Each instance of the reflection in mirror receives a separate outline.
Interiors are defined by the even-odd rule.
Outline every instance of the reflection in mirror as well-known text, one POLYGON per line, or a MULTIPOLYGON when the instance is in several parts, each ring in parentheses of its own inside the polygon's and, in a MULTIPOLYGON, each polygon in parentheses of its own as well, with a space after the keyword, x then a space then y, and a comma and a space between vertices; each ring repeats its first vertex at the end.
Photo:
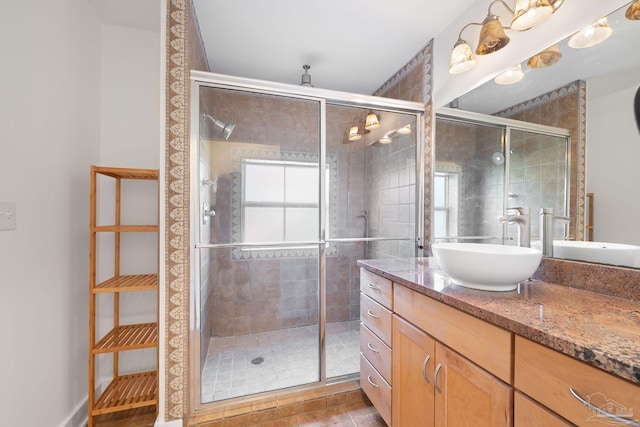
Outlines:
MULTIPOLYGON (((540 246, 539 215, 542 208, 552 208, 557 215, 565 216, 567 211, 568 130, 538 125, 486 115, 465 113, 450 109, 441 109, 436 116, 435 170, 434 175, 434 237, 436 241, 449 241, 527 245, 525 237, 520 238, 523 233, 530 237, 532 246, 540 246), (530 208, 524 229, 511 221, 501 222, 497 218, 507 214, 508 210, 520 207, 530 208)), ((568 234, 566 224, 556 223, 553 234, 564 239, 568 234)))
MULTIPOLYGON (((572 218, 567 239, 581 241, 591 236, 597 242, 612 248, 614 243, 640 246, 640 227, 635 226, 640 213, 640 199, 637 195, 637 184, 640 180, 640 169, 636 166, 640 155, 640 137, 634 115, 634 98, 640 82, 640 55, 631 54, 640 30, 640 22, 624 18, 626 6, 606 17, 613 33, 604 42, 588 48, 574 49, 568 47, 566 40, 557 44, 563 58, 554 65, 541 69, 533 69, 523 64, 525 76, 521 81, 512 85, 497 85, 492 80, 453 101, 460 109, 564 128, 570 131, 568 214, 572 218), (589 211, 585 198, 588 193, 593 193, 593 210, 589 211), (585 224, 590 220, 594 228, 585 234, 585 224)), ((633 266, 618 257, 608 255, 603 261, 583 256, 581 260, 617 265, 633 266)))

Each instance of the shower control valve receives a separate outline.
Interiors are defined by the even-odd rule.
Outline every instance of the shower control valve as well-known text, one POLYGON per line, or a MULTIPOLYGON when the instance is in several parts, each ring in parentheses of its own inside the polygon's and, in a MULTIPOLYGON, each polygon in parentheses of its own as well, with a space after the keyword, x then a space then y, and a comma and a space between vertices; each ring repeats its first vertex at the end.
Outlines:
POLYGON ((203 212, 202 213, 202 220, 203 224, 207 224, 209 220, 209 218, 211 218, 215 216, 215 210, 211 209, 206 202, 204 202, 202 208, 203 212))

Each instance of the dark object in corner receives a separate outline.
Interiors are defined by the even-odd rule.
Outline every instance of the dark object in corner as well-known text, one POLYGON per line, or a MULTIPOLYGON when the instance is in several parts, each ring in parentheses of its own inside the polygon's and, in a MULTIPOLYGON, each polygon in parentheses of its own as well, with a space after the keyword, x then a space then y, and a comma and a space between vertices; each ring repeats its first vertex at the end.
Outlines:
POLYGON ((638 88, 635 95, 634 104, 635 118, 639 133, 640 131, 640 87, 638 87, 638 88))

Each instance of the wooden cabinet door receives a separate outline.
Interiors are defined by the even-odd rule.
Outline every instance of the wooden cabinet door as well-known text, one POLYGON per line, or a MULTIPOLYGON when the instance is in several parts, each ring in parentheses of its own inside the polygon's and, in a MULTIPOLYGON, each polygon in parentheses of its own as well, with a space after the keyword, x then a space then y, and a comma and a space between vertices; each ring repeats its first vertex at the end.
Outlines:
POLYGON ((435 400, 435 411, 436 427, 512 427, 512 393, 510 387, 479 367, 444 345, 438 342, 436 346, 436 374, 434 374, 435 400))
POLYGON ((433 375, 435 363, 435 340, 419 329, 394 314, 393 319, 393 359, 392 376, 393 380, 392 391, 392 427, 434 427, 434 411, 433 404, 434 400, 433 375))

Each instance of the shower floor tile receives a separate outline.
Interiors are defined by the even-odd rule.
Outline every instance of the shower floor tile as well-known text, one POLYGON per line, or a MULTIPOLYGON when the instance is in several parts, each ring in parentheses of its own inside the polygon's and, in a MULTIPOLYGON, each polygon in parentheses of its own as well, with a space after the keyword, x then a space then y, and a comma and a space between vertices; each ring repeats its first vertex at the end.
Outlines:
MULTIPOLYGON (((202 374, 201 384, 202 402, 216 401, 319 381, 319 348, 318 325, 231 337, 211 338, 202 374)), ((326 324, 327 379, 359 372, 359 320, 326 324)))

